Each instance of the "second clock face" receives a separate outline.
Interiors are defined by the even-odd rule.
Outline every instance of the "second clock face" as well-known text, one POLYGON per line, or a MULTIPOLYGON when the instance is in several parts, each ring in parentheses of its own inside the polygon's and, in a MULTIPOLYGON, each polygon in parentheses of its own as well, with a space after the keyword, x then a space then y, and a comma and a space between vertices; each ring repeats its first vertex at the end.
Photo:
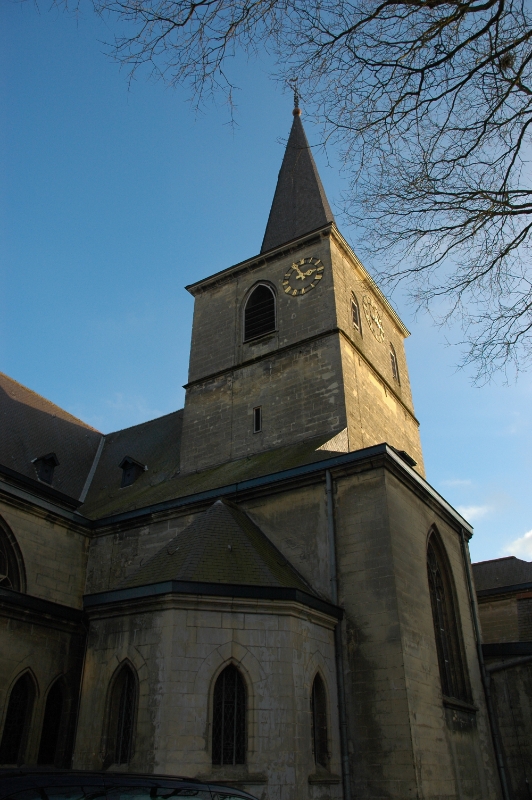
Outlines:
POLYGON ((316 286, 323 277, 324 266, 318 258, 308 257, 292 264, 284 276, 282 283, 284 292, 289 295, 294 296, 304 295, 316 286))

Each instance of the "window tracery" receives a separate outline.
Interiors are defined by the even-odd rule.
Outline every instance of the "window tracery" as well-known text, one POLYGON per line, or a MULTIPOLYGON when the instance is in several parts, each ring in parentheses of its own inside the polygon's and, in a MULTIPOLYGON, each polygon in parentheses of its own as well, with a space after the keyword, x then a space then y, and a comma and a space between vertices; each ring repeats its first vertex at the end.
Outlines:
POLYGON ((133 742, 137 705, 137 683, 135 675, 131 667, 127 663, 119 669, 118 674, 114 677, 110 696, 106 764, 128 764, 133 754, 133 742))
POLYGON ((470 701, 470 689, 465 667, 460 628, 455 606, 452 576, 442 545, 438 542, 437 535, 433 532, 430 537, 427 550, 427 558, 428 578, 439 668, 443 696, 461 700, 466 702, 470 701))
POLYGON ((246 738, 246 712, 247 700, 245 683, 238 669, 232 663, 221 672, 215 683, 213 699, 212 754, 212 763, 216 765, 241 764, 245 763, 247 745, 246 738))
POLYGON ((0 587, 10 589, 17 591, 25 591, 22 559, 17 547, 16 540, 7 526, 0 516, 0 587))

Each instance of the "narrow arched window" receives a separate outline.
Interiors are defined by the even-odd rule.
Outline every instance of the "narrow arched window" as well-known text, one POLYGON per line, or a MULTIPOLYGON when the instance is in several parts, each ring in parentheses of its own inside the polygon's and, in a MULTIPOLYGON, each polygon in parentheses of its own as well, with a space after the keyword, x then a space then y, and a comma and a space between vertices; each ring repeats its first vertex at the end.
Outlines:
POLYGON ((276 329, 275 302, 274 292, 267 286, 263 284, 259 284, 251 293, 246 303, 244 315, 244 341, 259 337, 276 329))
POLYGON ((129 665, 125 664, 115 677, 112 684, 109 702, 109 712, 107 746, 106 764, 128 764, 133 754, 133 740, 137 706, 137 681, 133 671, 129 665))
POLYGON ((21 555, 14 537, 6 523, 0 517, 0 587, 20 591, 24 591, 24 572, 21 555))
POLYGON ((427 553, 428 578, 438 661, 443 696, 466 701, 470 701, 470 691, 464 661, 464 653, 459 620, 455 606, 453 581, 446 555, 441 544, 434 533, 430 536, 427 553))
POLYGON ((10 694, 0 746, 0 765, 18 765, 24 763, 26 746, 35 697, 35 688, 30 676, 26 673, 17 680, 12 689, 10 694))
POLYGON ((212 763, 216 765, 237 764, 244 764, 246 753, 246 711, 247 699, 244 681, 238 669, 234 665, 230 665, 221 672, 215 683, 213 699, 212 754, 212 763))
POLYGON ((46 765, 52 765, 61 766, 61 763, 57 763, 60 759, 59 749, 64 707, 64 688, 61 680, 57 680, 53 685, 48 693, 45 709, 37 764, 46 765))
POLYGON ((361 332, 361 321, 359 305, 356 296, 352 293, 351 300, 351 314, 353 327, 358 331, 361 332))
POLYGON ((395 350, 393 344, 390 343, 390 357, 392 373, 393 379, 398 383, 400 383, 400 379, 399 372, 398 362, 395 350))
POLYGON ((315 763, 327 769, 329 762, 328 745, 327 716, 327 705, 325 687, 321 677, 318 673, 313 682, 311 698, 312 736, 313 751, 315 763))

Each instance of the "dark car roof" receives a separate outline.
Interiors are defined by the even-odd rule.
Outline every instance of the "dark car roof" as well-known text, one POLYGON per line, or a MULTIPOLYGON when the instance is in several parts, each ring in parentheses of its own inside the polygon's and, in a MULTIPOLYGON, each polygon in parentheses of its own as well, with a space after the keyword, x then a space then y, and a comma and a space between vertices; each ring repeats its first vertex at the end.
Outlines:
POLYGON ((212 783, 207 783, 191 778, 168 775, 80 771, 74 770, 34 769, 30 770, 20 769, 0 769, 0 799, 25 790, 38 789, 42 787, 79 786, 100 786, 104 788, 109 788, 115 786, 138 786, 147 788, 161 786, 167 788, 193 788, 228 794, 237 795, 247 800, 257 800, 254 796, 240 789, 212 783))

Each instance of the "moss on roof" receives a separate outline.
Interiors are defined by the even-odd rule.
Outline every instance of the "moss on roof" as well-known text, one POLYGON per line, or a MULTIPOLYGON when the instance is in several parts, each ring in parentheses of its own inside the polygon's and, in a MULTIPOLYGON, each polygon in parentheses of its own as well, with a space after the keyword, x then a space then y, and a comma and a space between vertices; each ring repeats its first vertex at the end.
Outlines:
POLYGON ((123 583, 119 588, 127 588, 153 584, 171 580, 276 587, 290 587, 314 594, 309 586, 252 520, 237 506, 225 500, 217 500, 210 508, 196 519, 123 583))
MULTIPOLYGON (((126 452, 125 440, 113 447, 113 457, 110 450, 107 465, 98 470, 85 503, 79 511, 92 520, 142 508, 167 501, 214 489, 325 459, 336 452, 317 449, 331 439, 330 435, 315 437, 306 441, 222 464, 210 469, 184 475, 179 474, 179 437, 177 419, 171 421, 169 416, 138 427, 154 426, 148 438, 154 443, 151 456, 139 454, 140 450, 128 445, 131 452, 126 452), (149 467, 132 486, 120 488, 119 456, 131 455, 149 467)), ((139 443, 143 432, 139 431, 139 443)))

